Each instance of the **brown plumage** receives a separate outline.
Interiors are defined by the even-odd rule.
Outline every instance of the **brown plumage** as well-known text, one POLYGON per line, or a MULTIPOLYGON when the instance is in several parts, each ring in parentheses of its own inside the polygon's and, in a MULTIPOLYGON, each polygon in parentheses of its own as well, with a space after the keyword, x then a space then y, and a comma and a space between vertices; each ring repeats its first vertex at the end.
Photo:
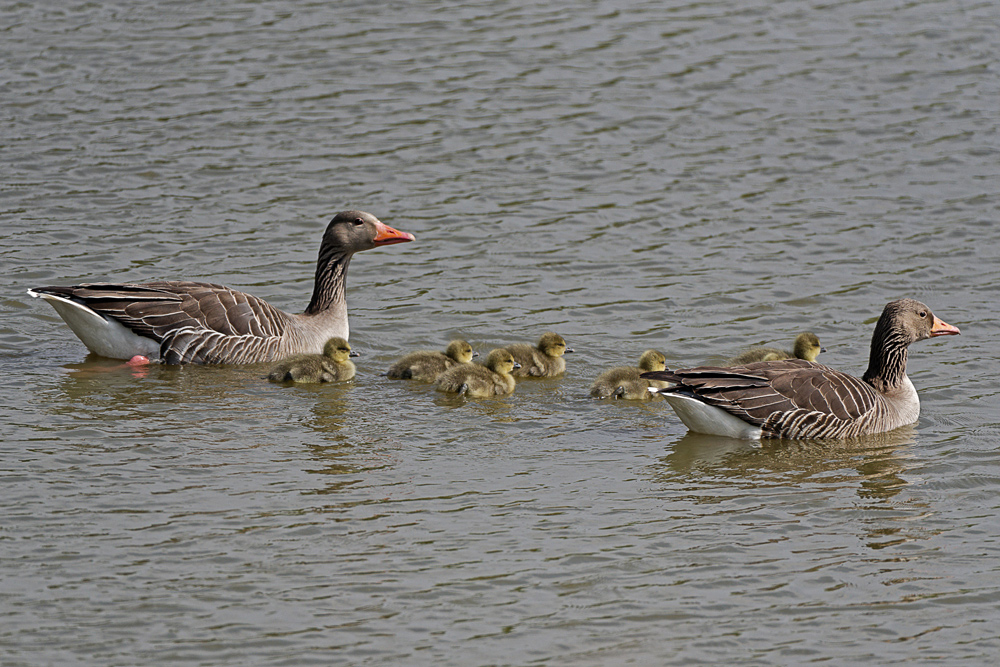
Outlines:
POLYGON ((460 364, 444 372, 435 382, 438 390, 466 396, 472 398, 480 398, 513 393, 515 386, 515 379, 510 373, 519 367, 509 351, 502 348, 491 350, 484 365, 474 364, 460 364))
POLYGON ((673 383, 670 387, 657 390, 667 400, 687 426, 693 431, 744 438, 844 438, 887 431, 915 422, 919 414, 919 398, 906 373, 907 348, 913 342, 932 337, 960 334, 958 329, 938 319, 923 303, 910 299, 902 299, 887 304, 875 328, 872 339, 869 366, 861 379, 822 365, 798 359, 759 362, 733 367, 706 367, 646 373, 642 377, 673 383))
POLYGON ((665 383, 648 380, 641 377, 642 372, 665 370, 665 354, 653 349, 644 352, 641 356, 637 367, 630 367, 626 366, 613 368, 602 373, 595 381, 590 389, 590 396, 596 398, 613 398, 633 400, 648 400, 657 396, 649 391, 650 386, 663 387, 665 383))
POLYGON ((324 345, 323 355, 305 354, 294 355, 283 360, 272 368, 268 375, 268 379, 275 382, 316 383, 335 382, 350 380, 355 376, 356 367, 349 359, 352 354, 349 342, 340 337, 333 337, 324 345))
POLYGON ((429 350, 413 352, 406 355, 391 366, 384 375, 391 379, 410 379, 427 382, 433 382, 445 371, 459 364, 470 363, 474 356, 477 356, 469 343, 463 340, 452 340, 444 352, 429 350))
POLYGON ((345 293, 347 267, 354 253, 381 246, 413 240, 413 235, 392 229, 370 214, 359 211, 348 211, 337 214, 326 228, 319 251, 312 299, 303 314, 288 314, 251 295, 216 284, 185 281, 160 281, 140 284, 122 283, 94 283, 68 287, 55 286, 31 289, 28 294, 46 299, 92 352, 106 357, 127 359, 139 354, 168 363, 224 363, 235 364, 268 362, 301 353, 319 354, 329 337, 350 338, 345 293))
POLYGON ((553 332, 546 332, 540 338, 539 343, 535 346, 525 343, 517 343, 506 346, 520 367, 513 374, 517 377, 552 377, 562 374, 566 367, 563 354, 567 352, 574 352, 567 345, 563 337, 553 332))
POLYGON ((743 352, 727 361, 723 366, 734 366, 763 361, 771 361, 796 358, 814 362, 819 354, 825 351, 816 335, 810 332, 806 332, 798 335, 794 341, 793 350, 789 351, 768 347, 754 347, 743 352))

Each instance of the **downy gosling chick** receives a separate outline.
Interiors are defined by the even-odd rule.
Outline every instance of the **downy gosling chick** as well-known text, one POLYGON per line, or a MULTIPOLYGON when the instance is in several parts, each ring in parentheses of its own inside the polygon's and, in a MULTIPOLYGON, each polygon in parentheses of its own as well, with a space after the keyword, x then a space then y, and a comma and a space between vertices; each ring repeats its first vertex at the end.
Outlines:
POLYGON ((825 351, 816 335, 810 332, 806 332, 798 335, 795 340, 793 350, 789 352, 781 349, 766 347, 756 347, 747 350, 725 362, 723 366, 729 367, 762 361, 772 361, 796 358, 814 362, 819 354, 825 351))
POLYGON ((563 337, 553 332, 547 332, 542 335, 536 347, 526 343, 515 343, 506 347, 521 367, 513 373, 517 377, 552 377, 562 374, 565 370, 565 361, 562 354, 574 351, 567 346, 563 337))
POLYGON ((349 356, 355 356, 347 340, 338 336, 327 340, 322 355, 310 354, 300 354, 289 357, 276 364, 268 374, 268 379, 275 382, 315 383, 345 381, 354 378, 356 369, 355 365, 349 360, 349 356))
POLYGON ((637 367, 630 367, 626 366, 613 368, 602 373, 591 386, 590 395, 595 398, 615 398, 633 400, 649 400, 655 396, 649 391, 649 386, 661 387, 666 384, 640 378, 640 374, 647 371, 660 371, 665 370, 665 355, 659 351, 650 349, 645 351, 641 356, 637 367))
POLYGON ((520 367, 509 351, 501 347, 490 352, 484 365, 472 364, 463 364, 457 365, 444 372, 436 382, 436 388, 441 391, 449 392, 472 398, 479 398, 511 394, 515 387, 515 379, 510 373, 520 367))
POLYGON ((457 365, 470 363, 473 357, 478 356, 469 343, 463 340, 452 340, 444 352, 430 350, 418 351, 407 354, 391 366, 385 374, 389 379, 411 379, 426 382, 434 382, 443 372, 457 365))

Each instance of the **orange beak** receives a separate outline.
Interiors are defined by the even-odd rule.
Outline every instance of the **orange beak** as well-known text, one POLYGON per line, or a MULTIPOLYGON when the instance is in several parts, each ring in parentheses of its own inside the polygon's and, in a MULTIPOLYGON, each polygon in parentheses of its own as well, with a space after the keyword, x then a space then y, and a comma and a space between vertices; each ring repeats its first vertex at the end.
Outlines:
POLYGON ((375 245, 379 246, 407 242, 416 240, 413 234, 398 231, 379 221, 376 224, 377 234, 374 240, 375 245))
POLYGON ((929 336, 933 337, 947 335, 958 335, 962 332, 956 327, 946 323, 935 316, 929 336))

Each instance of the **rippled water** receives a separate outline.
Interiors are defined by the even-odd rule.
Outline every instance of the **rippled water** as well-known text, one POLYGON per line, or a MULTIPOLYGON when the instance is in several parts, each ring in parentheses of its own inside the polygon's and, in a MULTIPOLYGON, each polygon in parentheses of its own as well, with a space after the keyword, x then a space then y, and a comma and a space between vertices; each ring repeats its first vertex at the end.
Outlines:
POLYGON ((997 287, 1000 262, 997 52, 1000 18, 992 2, 628 2, 599 0, 585 3, 16 3, 0 7, 2 202, 0 378, 3 463, 0 651, 4 665, 281 664, 576 665, 720 663, 992 662, 1000 649, 997 287), (352 345, 362 352, 355 381, 337 386, 279 387, 262 380, 263 368, 132 368, 87 354, 50 307, 26 297, 27 287, 92 280, 201 279, 242 287, 292 311, 305 307, 321 230, 335 210, 366 209, 418 241, 357 255, 349 279, 352 345), (586 389, 600 371, 656 346, 674 367, 721 359, 755 342, 785 345, 802 329, 819 333, 827 365, 863 372, 873 323, 885 302, 905 295, 922 299, 964 335, 914 345, 909 369, 924 404, 919 423, 884 436, 835 444, 771 442, 762 446, 688 434, 666 406, 592 401, 586 389), (480 351, 555 329, 575 348, 564 378, 522 382, 510 398, 464 402, 377 375, 402 353, 464 336, 480 351))

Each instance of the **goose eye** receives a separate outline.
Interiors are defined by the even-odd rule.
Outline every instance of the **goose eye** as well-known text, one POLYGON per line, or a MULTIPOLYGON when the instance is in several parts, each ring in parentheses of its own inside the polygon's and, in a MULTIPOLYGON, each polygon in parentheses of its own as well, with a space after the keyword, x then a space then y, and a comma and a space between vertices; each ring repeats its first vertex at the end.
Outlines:
POLYGON ((359 226, 364 224, 364 221, 360 218, 356 218, 352 221, 355 226, 359 226))
POLYGON ((926 311, 921 311, 920 310, 919 315, 921 318, 926 318, 927 314, 926 311))

